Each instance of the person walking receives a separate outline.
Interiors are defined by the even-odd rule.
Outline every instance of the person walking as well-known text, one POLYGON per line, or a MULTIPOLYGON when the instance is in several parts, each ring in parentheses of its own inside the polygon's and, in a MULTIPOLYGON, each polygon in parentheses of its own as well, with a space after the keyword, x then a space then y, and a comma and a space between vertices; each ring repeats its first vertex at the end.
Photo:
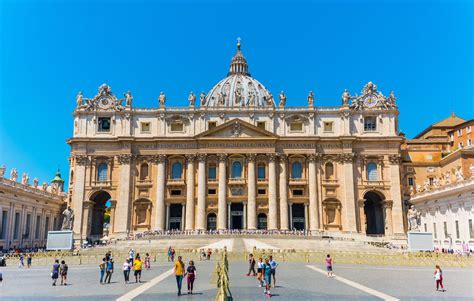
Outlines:
POLYGON ((129 259, 130 258, 126 258, 123 264, 122 271, 123 271, 125 284, 128 284, 129 282, 129 278, 131 267, 131 263, 129 259))
POLYGON ((129 252, 129 261, 133 262, 134 258, 135 258, 134 254, 134 250, 132 249, 130 249, 129 252))
POLYGON ((59 271, 60 267, 59 260, 56 259, 52 269, 51 275, 52 281, 53 279, 52 285, 55 286, 56 286, 56 283, 59 276, 59 271))
POLYGON ((106 259, 105 257, 102 259, 102 263, 99 264, 100 274, 100 284, 104 283, 103 282, 104 276, 106 269, 106 259))
POLYGON ((275 289, 276 285, 276 280, 275 276, 276 272, 276 267, 277 269, 278 263, 275 261, 274 261, 272 256, 269 256, 269 263, 271 267, 271 274, 273 278, 273 286, 275 289))
POLYGON ((212 252, 211 248, 208 248, 207 253, 207 260, 210 260, 211 258, 212 252))
POLYGON ((25 267, 24 266, 24 256, 22 252, 19 257, 19 268, 25 267))
POLYGON ((106 276, 104 282, 105 283, 110 283, 114 268, 114 264, 113 259, 112 257, 109 257, 109 259, 106 263, 106 276))
POLYGON ((250 276, 250 275, 252 271, 252 275, 255 276, 257 275, 255 271, 255 263, 256 263, 254 258, 252 253, 251 255, 250 253, 249 257, 249 261, 248 259, 249 265, 249 270, 247 274, 246 275, 246 276, 250 276))
POLYGON ((171 258, 172 258, 172 250, 171 245, 168 249, 167 256, 168 254, 168 262, 173 261, 171 258))
POLYGON ((174 267, 174 271, 176 279, 178 291, 178 296, 181 296, 182 279, 183 279, 185 269, 185 265, 183 261, 181 256, 178 256, 178 260, 176 262, 174 267))
POLYGON ((439 291, 439 287, 441 287, 441 291, 444 292, 445 290, 443 284, 443 276, 442 271, 439 265, 436 265, 434 273, 434 277, 436 282, 436 290, 439 291))
POLYGON ((68 266, 63 259, 61 262, 60 268, 61 284, 62 285, 67 285, 67 280, 68 266))
POLYGON ((259 287, 262 287, 263 285, 263 271, 264 263, 262 258, 260 257, 258 262, 257 265, 257 278, 259 285, 259 287))
POLYGON ((148 270, 150 270, 151 264, 150 266, 151 259, 149 253, 146 253, 145 260, 145 268, 148 270))
POLYGON ((333 267, 332 269, 333 263, 333 261, 330 255, 331 254, 327 254, 327 256, 325 260, 327 273, 327 277, 334 277, 333 272, 333 267))
POLYGON ((272 270, 270 262, 268 258, 267 259, 266 257, 265 262, 263 265, 263 271, 265 287, 264 292, 265 295, 271 296, 270 290, 271 286, 271 280, 272 274, 271 272, 272 270))
POLYGON ((197 271, 193 260, 191 260, 190 262, 189 260, 189 265, 187 268, 187 278, 188 294, 193 294, 193 292, 194 282, 197 276, 197 271))
POLYGON ((142 261, 139 254, 137 254, 135 259, 134 262, 134 274, 136 281, 136 283, 140 282, 141 284, 141 275, 143 262, 142 261))
POLYGON ((30 268, 31 268, 32 262, 32 257, 31 253, 28 253, 27 258, 27 267, 30 268))

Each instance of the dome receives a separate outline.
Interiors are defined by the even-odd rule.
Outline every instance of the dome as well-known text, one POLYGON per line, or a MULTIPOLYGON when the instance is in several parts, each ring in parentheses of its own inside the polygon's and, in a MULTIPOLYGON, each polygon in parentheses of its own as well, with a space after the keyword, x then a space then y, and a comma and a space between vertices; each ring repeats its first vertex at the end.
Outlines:
POLYGON ((204 106, 211 107, 274 107, 274 100, 272 94, 257 80, 252 77, 248 71, 248 67, 247 62, 240 49, 240 39, 237 44, 237 52, 232 59, 229 71, 228 76, 216 84, 209 92, 206 97, 204 106))

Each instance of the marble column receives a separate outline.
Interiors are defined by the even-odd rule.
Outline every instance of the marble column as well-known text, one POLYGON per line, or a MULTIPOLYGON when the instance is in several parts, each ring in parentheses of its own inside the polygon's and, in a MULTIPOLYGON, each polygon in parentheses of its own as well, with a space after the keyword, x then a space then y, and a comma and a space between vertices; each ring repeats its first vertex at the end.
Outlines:
MULTIPOLYGON (((257 208, 256 197, 256 183, 255 164, 256 154, 249 154, 247 157, 248 179, 247 177, 248 187, 248 206, 246 206, 248 210, 247 215, 248 219, 248 223, 247 225, 249 230, 255 230, 257 225, 257 219, 256 212, 257 208)), ((246 211, 244 208, 244 215, 246 211)))
POLYGON ((354 176, 353 161, 354 155, 351 153, 347 153, 340 156, 341 160, 340 160, 343 165, 343 173, 342 177, 343 181, 343 188, 342 192, 343 196, 342 207, 342 223, 343 231, 355 232, 357 231, 356 214, 357 209, 356 208, 354 184, 354 176))
POLYGON ((194 204, 195 184, 194 165, 195 155, 186 155, 187 165, 187 171, 186 182, 187 186, 186 193, 186 205, 185 203, 186 211, 186 215, 183 214, 183 225, 184 223, 184 216, 185 218, 185 228, 183 229, 190 230, 194 230, 194 215, 195 217, 194 208, 195 208, 194 204))
POLYGON ((280 204, 280 230, 286 230, 290 229, 288 215, 288 188, 287 165, 287 156, 281 153, 279 156, 280 161, 279 164, 280 169, 279 182, 280 204))
POLYGON ((206 225, 206 165, 206 154, 198 154, 197 158, 198 160, 198 190, 197 203, 196 226, 196 230, 205 230, 206 228, 205 223, 206 225))
POLYGON ((309 230, 313 231, 318 230, 319 226, 319 222, 317 198, 317 194, 316 171, 316 155, 313 154, 308 157, 309 163, 309 230))
POLYGON ((289 217, 289 229, 292 230, 293 230, 293 222, 292 211, 292 207, 293 203, 291 202, 288 203, 289 217))
POLYGON ((243 202, 243 229, 246 230, 247 228, 247 202, 243 202))
POLYGON ((232 228, 231 221, 231 202, 228 202, 227 205, 227 228, 230 229, 232 228))
POLYGON ((227 179, 226 172, 226 162, 227 154, 218 154, 219 163, 218 192, 218 207, 217 226, 217 230, 222 230, 227 228, 226 223, 227 214, 226 213, 227 209, 226 198, 226 183, 227 179))
POLYGON ((165 226, 165 230, 169 230, 170 228, 170 205, 168 202, 166 205, 166 219, 165 217, 166 222, 165 226))
POLYGON ((304 205, 305 221, 305 230, 309 230, 309 204, 305 203, 304 205))
POLYGON ((187 207, 186 203, 182 203, 182 212, 181 229, 179 230, 185 230, 186 228, 187 223, 186 218, 187 220, 186 209, 187 211, 186 207, 187 207))
POLYGON ((155 210, 155 225, 154 230, 165 230, 165 223, 166 225, 165 216, 165 169, 166 155, 158 155, 156 159, 157 165, 157 182, 155 210))
POLYGON ((278 225, 277 216, 278 215, 277 208, 277 194, 276 190, 277 186, 276 171, 276 164, 275 162, 276 158, 275 154, 269 154, 268 157, 269 179, 268 190, 269 207, 268 226, 268 230, 273 230, 278 229, 278 225))
POLYGON ((86 239, 85 238, 86 233, 82 234, 82 226, 83 204, 85 193, 86 171, 86 166, 89 161, 88 157, 84 155, 75 155, 74 158, 75 165, 73 190, 71 205, 74 212, 76 222, 73 223, 74 239, 80 244, 82 244, 82 239, 86 239))
POLYGON ((122 154, 117 156, 118 162, 120 165, 120 178, 118 186, 118 196, 116 208, 116 218, 122 222, 115 224, 114 234, 125 236, 129 233, 129 229, 130 213, 131 197, 131 168, 132 154, 122 154))

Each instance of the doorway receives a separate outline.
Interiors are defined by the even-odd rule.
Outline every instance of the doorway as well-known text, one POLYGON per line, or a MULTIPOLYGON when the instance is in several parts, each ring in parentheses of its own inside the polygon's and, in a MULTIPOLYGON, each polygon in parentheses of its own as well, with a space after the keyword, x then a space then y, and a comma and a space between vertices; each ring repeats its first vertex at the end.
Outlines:
POLYGON ((232 202, 231 207, 230 218, 231 216, 230 227, 232 229, 237 229, 239 230, 243 228, 243 204, 241 203, 233 203, 232 202))
POLYGON ((364 211, 366 218, 366 234, 377 235, 381 235, 385 234, 384 216, 382 204, 382 197, 377 193, 372 191, 368 191, 364 196, 365 201, 364 206, 364 211))

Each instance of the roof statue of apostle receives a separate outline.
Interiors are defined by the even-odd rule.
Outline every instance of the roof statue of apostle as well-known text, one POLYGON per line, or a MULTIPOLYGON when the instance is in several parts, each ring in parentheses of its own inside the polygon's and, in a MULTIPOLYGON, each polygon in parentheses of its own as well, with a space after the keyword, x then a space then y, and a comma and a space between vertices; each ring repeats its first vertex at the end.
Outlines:
POLYGON ((82 91, 81 92, 80 90, 76 96, 76 102, 77 108, 81 108, 83 104, 83 95, 82 91))
POLYGON ((189 94, 188 98, 189 104, 190 107, 194 107, 195 106, 196 96, 192 90, 189 94))
POLYGON ((347 89, 345 89, 342 95, 342 102, 343 106, 347 106, 349 105, 349 101, 351 98, 351 96, 347 89))
POLYGON ((10 180, 15 182, 17 181, 18 173, 16 169, 17 168, 12 168, 11 172, 10 173, 10 180))
POLYGON ((311 107, 315 106, 314 105, 314 93, 311 91, 310 91, 307 97, 308 102, 308 106, 311 107))
POLYGON ((206 94, 202 91, 200 94, 200 106, 204 106, 205 104, 205 100, 206 94))
POLYGON ((166 106, 165 105, 166 99, 166 94, 165 96, 164 92, 161 91, 159 96, 158 98, 159 102, 159 106, 162 107, 166 106))
POLYGON ((68 205, 66 209, 62 212, 63 220, 61 230, 72 230, 74 221, 74 213, 70 206, 68 205))
POLYGON ((265 99, 267 104, 269 105, 273 105, 274 103, 273 95, 269 92, 268 97, 267 95, 265 99))
POLYGON ((24 185, 28 185, 29 179, 28 175, 26 175, 28 174, 24 172, 22 175, 22 182, 20 182, 24 185))
POLYGON ((286 96, 284 92, 285 91, 281 91, 279 95, 280 102, 279 103, 279 107, 284 107, 286 104, 286 96))
POLYGON ((126 101, 126 107, 130 108, 132 106, 133 98, 133 97, 130 90, 128 91, 124 94, 126 101))
POLYGON ((37 189, 39 182, 38 178, 35 177, 33 181, 33 185, 35 189, 36 187, 37 189))

